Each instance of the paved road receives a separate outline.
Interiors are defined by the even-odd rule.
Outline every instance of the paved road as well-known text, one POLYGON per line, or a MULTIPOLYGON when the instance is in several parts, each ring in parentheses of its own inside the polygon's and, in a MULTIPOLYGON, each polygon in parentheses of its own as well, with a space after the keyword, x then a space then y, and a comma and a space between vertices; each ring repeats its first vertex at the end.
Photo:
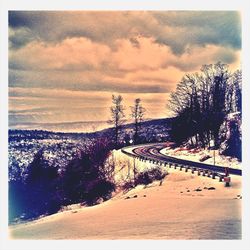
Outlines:
MULTIPOLYGON (((218 173, 225 173, 225 167, 223 166, 205 164, 203 163, 190 161, 173 157, 162 154, 160 151, 164 148, 170 145, 172 143, 167 142, 165 143, 158 143, 154 144, 140 145, 132 147, 127 147, 122 149, 122 152, 132 157, 138 158, 142 160, 148 160, 164 164, 177 164, 180 166, 189 167, 207 170, 212 171, 218 173)), ((242 171, 238 169, 228 168, 228 170, 229 174, 236 175, 242 175, 242 171)))

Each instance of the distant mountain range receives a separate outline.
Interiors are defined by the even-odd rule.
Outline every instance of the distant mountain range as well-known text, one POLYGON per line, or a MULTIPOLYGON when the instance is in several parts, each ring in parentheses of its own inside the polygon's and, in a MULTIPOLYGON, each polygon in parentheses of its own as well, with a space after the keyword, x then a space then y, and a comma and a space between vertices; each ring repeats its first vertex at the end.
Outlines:
MULTIPOLYGON (((54 123, 22 123, 17 125, 15 124, 9 124, 9 129, 14 130, 43 130, 56 132, 75 133, 73 132, 82 133, 90 133, 107 129, 112 127, 112 124, 108 124, 107 121, 80 121, 76 122, 72 122, 54 123)), ((156 125, 162 125, 166 124, 167 119, 168 120, 172 118, 164 118, 160 119, 148 119, 142 123, 143 125, 148 126, 153 124, 156 125)), ((124 124, 124 128, 129 128, 133 126, 133 125, 133 124, 131 120, 124 124)))
MULTIPOLYGON (((76 122, 78 123, 48 124, 39 124, 35 125, 33 122, 34 129, 30 129, 30 125, 27 130, 23 126, 16 129, 9 129, 9 141, 25 139, 65 139, 69 138, 72 139, 76 139, 89 138, 89 139, 106 136, 112 136, 112 127, 107 128, 107 123, 105 125, 106 128, 98 130, 98 128, 102 128, 105 122, 99 122, 94 123, 90 122, 76 122), (92 131, 87 129, 88 125, 92 127, 92 131)), ((163 141, 168 139, 169 135, 169 131, 173 118, 165 118, 161 119, 157 119, 149 120, 142 122, 140 132, 140 136, 144 142, 150 142, 163 141)), ((134 131, 134 123, 129 123, 122 126, 122 130, 120 134, 120 139, 124 140, 124 138, 132 138, 134 131)), ((31 124, 29 123, 27 126, 31 124)))
POLYGON ((52 123, 23 123, 16 125, 9 124, 9 129, 28 130, 43 130, 57 132, 93 132, 101 130, 106 128, 111 127, 106 121, 79 121, 77 122, 72 122, 52 123))

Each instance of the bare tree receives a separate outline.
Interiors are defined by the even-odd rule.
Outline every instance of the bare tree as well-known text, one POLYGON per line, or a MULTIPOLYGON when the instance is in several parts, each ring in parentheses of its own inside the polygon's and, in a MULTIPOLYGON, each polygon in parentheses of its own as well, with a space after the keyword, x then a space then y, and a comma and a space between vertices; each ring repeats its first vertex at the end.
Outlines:
POLYGON ((234 106, 233 111, 237 112, 241 112, 242 108, 242 74, 241 70, 236 70, 238 71, 234 72, 233 76, 234 94, 234 106))
POLYGON ((141 104, 141 100, 142 99, 138 98, 136 100, 135 98, 134 106, 130 107, 131 109, 131 116, 134 120, 134 144, 138 143, 139 141, 139 132, 141 125, 141 123, 143 120, 144 115, 146 110, 141 104))
POLYGON ((121 95, 115 96, 116 95, 112 95, 112 104, 113 104, 110 108, 111 115, 111 119, 107 122, 114 125, 114 137, 116 149, 118 147, 119 143, 119 133, 121 129, 121 125, 125 122, 124 117, 125 117, 124 110, 125 109, 123 105, 122 106, 122 101, 123 99, 121 95))
POLYGON ((213 137, 214 140, 217 147, 219 144, 219 129, 225 118, 228 113, 237 111, 241 109, 241 74, 240 70, 232 74, 228 71, 228 65, 219 62, 215 64, 203 65, 199 73, 189 74, 185 75, 177 86, 176 90, 171 96, 168 107, 175 113, 177 119, 174 121, 172 133, 173 138, 179 141, 184 141, 191 138, 191 143, 194 144, 192 140, 195 137, 195 144, 201 144, 203 147, 208 144, 213 137))

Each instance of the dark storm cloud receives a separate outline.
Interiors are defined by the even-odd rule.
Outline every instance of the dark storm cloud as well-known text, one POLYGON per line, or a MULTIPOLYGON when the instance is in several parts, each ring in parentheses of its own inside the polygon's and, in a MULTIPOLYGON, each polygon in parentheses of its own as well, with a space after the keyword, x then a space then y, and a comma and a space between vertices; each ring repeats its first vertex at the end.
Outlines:
MULTIPOLYGON (((134 37, 138 35, 149 36, 154 37, 157 42, 163 44, 170 46, 173 52, 179 54, 183 53, 188 45, 192 45, 203 46, 207 44, 223 45, 232 47, 236 49, 241 48, 241 41, 240 16, 238 12, 229 11, 225 12, 221 11, 205 12, 183 11, 175 12, 118 12, 110 14, 110 12, 56 12, 52 11, 46 12, 36 11, 27 11, 23 12, 9 12, 9 25, 16 30, 23 28, 30 29, 34 38, 49 42, 59 42, 66 38, 73 37, 86 37, 94 41, 104 43, 112 46, 115 39, 129 39, 134 45, 138 46, 134 37)), ((17 40, 17 45, 22 43, 17 40)))
MULTIPOLYGON (((9 26, 14 28, 23 27, 30 27, 34 26, 32 24, 34 20, 32 19, 30 13, 32 12, 20 11, 9 11, 9 26)), ((39 18, 39 15, 35 15, 35 17, 39 18)))
POLYGON ((228 46, 237 49, 241 49, 241 21, 239 13, 231 11, 223 12, 218 11, 210 12, 206 11, 202 12, 193 12, 165 12, 153 13, 154 17, 157 19, 160 24, 173 28, 174 34, 163 33, 159 33, 157 38, 157 42, 167 45, 170 45, 173 51, 180 54, 184 52, 185 48, 189 45, 205 46, 206 44, 210 44, 228 46))
POLYGON ((75 12, 67 11, 68 12, 60 11, 23 11, 25 12, 18 11, 18 12, 9 12, 9 23, 10 27, 15 28, 26 27, 32 29, 33 35, 40 38, 43 41, 56 43, 61 41, 66 38, 75 37, 86 37, 92 40, 110 44, 113 39, 126 37, 130 32, 131 27, 130 20, 126 18, 126 12, 116 12, 119 14, 114 19, 110 18, 109 12, 103 12, 89 11, 85 12, 73 11, 75 12))
POLYGON ((10 29, 9 32, 9 47, 12 49, 16 49, 20 48, 24 46, 30 42, 34 41, 35 40, 39 40, 39 38, 35 36, 31 30, 29 28, 25 27, 19 27, 21 28, 14 29, 10 29))

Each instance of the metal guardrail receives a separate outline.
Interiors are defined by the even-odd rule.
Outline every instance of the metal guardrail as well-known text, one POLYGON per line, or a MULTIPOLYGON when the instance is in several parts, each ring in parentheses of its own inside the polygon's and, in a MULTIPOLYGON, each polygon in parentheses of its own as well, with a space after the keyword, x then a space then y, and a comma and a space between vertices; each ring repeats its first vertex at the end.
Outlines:
POLYGON ((229 174, 242 176, 242 170, 238 169, 228 168, 222 166, 212 165, 196 162, 186 160, 168 156, 164 155, 159 152, 163 147, 159 144, 152 144, 150 145, 141 145, 137 147, 131 146, 121 149, 122 153, 134 158, 144 161, 148 161, 153 163, 162 165, 177 168, 177 166, 180 170, 184 169, 187 173, 189 169, 193 174, 196 170, 198 175, 208 176, 213 178, 218 177, 220 181, 224 180, 225 181, 229 174), (125 150, 129 148, 135 148, 130 153, 125 150), (156 154, 151 154, 148 150, 156 150, 156 154), (140 155, 142 149, 145 151, 147 151, 140 155), (225 174, 225 169, 227 169, 227 174, 225 174), (137 152, 139 149, 140 153, 137 152))

